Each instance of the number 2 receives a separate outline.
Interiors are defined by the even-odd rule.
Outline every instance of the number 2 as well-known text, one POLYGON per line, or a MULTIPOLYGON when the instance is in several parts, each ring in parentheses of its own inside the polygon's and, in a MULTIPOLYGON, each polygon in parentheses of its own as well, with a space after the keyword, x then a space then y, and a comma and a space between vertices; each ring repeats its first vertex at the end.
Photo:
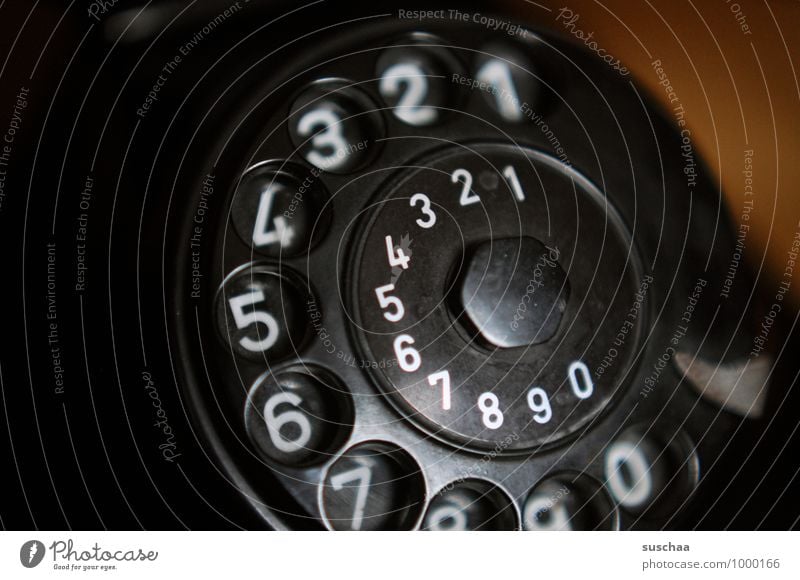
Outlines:
POLYGON ((379 89, 382 96, 395 97, 400 91, 401 84, 406 86, 405 91, 398 100, 393 110, 396 117, 408 124, 418 126, 429 125, 437 120, 437 110, 430 106, 423 105, 428 92, 428 80, 423 69, 419 65, 412 63, 397 63, 385 70, 381 78, 379 89))
POLYGON ((480 202, 479 196, 471 190, 473 181, 471 173, 464 169, 461 168, 454 170, 451 176, 451 181, 455 184, 461 182, 462 184, 462 188, 460 198, 460 205, 464 206, 480 202))

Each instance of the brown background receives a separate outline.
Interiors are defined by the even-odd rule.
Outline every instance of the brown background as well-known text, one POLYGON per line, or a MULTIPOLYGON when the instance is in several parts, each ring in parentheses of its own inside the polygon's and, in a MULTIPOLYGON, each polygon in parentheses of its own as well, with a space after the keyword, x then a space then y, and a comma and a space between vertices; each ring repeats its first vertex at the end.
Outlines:
MULTIPOLYGON (((773 295, 787 265, 787 254, 794 236, 800 229, 800 106, 800 2, 793 0, 767 2, 713 0, 675 1, 587 0, 554 1, 504 0, 506 4, 535 22, 573 38, 555 18, 563 6, 581 16, 574 26, 586 33, 593 32, 598 45, 621 60, 641 86, 666 107, 670 105, 651 64, 659 58, 684 108, 694 143, 722 187, 735 228, 739 225, 744 199, 744 150, 753 149, 754 204, 744 252, 765 293, 773 295)), ((796 306, 800 304, 800 279, 795 279, 790 292, 796 306)))

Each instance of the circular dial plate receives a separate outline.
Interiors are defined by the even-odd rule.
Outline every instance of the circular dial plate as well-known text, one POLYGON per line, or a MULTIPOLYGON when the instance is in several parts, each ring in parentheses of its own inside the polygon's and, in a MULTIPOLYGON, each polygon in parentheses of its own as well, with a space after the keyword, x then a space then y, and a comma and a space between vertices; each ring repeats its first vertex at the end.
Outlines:
POLYGON ((639 277, 635 252, 620 219, 605 197, 578 173, 539 152, 506 145, 449 146, 443 152, 403 170, 403 178, 389 188, 389 194, 368 207, 354 265, 351 315, 367 359, 381 363, 371 366, 378 384, 410 419, 434 435, 463 447, 485 449, 500 445, 503 451, 523 451, 552 443, 580 429, 607 406, 626 376, 642 319, 620 324, 635 298, 639 277), (620 332, 627 334, 627 340, 614 342, 620 332))

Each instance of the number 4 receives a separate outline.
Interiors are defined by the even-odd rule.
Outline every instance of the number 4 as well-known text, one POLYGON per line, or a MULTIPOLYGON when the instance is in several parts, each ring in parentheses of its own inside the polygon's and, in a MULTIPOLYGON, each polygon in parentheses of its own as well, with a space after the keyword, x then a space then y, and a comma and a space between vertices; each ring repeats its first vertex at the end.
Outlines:
POLYGON ((410 256, 407 256, 399 246, 395 247, 393 243, 391 235, 387 235, 385 239, 389 265, 393 267, 398 266, 402 267, 404 269, 408 269, 408 264, 410 260, 410 256))
POLYGON ((276 188, 274 185, 271 185, 261 194, 253 233, 253 243, 258 247, 278 243, 282 246, 289 244, 294 234, 294 229, 286 224, 286 220, 284 216, 277 216, 273 218, 274 229, 268 230, 276 188))

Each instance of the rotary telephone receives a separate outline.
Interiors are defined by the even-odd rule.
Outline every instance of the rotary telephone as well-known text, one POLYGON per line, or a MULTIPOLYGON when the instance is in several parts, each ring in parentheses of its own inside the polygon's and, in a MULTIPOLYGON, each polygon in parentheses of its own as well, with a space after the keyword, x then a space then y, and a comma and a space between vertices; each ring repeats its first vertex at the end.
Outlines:
MULTIPOLYGON (((120 490, 130 490, 120 469, 142 490, 97 511, 115 525, 271 527, 277 529, 390 530, 596 530, 786 526, 779 512, 761 520, 783 489, 758 482, 781 442, 759 436, 766 424, 792 423, 769 348, 753 350, 764 308, 744 267, 729 275, 737 240, 715 184, 687 135, 626 76, 593 53, 512 12, 476 2, 460 9, 414 8, 383 1, 367 8, 341 3, 209 2, 203 6, 139 5, 97 14, 101 51, 81 79, 88 84, 98 69, 119 71, 104 93, 88 97, 97 118, 82 120, 64 180, 91 198, 91 211, 65 200, 60 211, 89 214, 87 288, 59 300, 80 306, 82 315, 60 311, 65 372, 86 373, 99 401, 94 415, 112 437, 92 448, 112 466, 120 490)), ((73 216, 53 225, 66 254, 75 234, 73 216)), ((77 428, 77 437, 98 441, 92 425, 77 428)), ((64 396, 82 397, 74 383, 64 396)))

